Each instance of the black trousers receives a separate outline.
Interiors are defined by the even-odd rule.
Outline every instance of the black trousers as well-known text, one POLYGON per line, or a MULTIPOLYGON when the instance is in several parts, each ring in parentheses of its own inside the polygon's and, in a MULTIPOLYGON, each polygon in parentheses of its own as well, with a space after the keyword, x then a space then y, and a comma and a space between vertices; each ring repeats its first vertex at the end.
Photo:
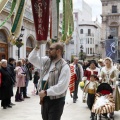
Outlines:
POLYGON ((10 105, 10 97, 8 98, 4 98, 6 99, 1 100, 1 106, 4 107, 8 107, 6 106, 10 105))
POLYGON ((41 107, 41 112, 43 120, 60 120, 61 118, 61 116, 63 112, 65 101, 65 99, 63 98, 56 99, 54 100, 50 100, 49 97, 45 97, 47 98, 44 98, 43 105, 41 107))
POLYGON ((22 87, 18 87, 16 93, 15 98, 16 102, 17 100, 21 100, 22 98, 22 87))
POLYGON ((22 87, 23 97, 26 97, 27 95, 26 91, 26 87, 22 87))
POLYGON ((78 87, 79 81, 77 79, 75 82, 75 89, 73 93, 73 99, 75 99, 75 101, 78 97, 78 87))
POLYGON ((90 110, 91 110, 94 103, 95 98, 95 94, 89 94, 88 92, 87 103, 87 104, 90 110))

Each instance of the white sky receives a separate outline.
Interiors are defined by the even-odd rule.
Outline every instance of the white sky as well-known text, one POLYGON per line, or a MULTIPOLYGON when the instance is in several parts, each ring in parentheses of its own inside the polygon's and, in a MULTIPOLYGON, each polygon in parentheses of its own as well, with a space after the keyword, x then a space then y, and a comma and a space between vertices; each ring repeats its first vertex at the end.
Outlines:
MULTIPOLYGON (((100 16, 102 12, 102 5, 100 0, 84 0, 92 9, 92 14, 93 20, 96 20, 96 16, 98 19, 100 23, 101 21, 101 17, 100 16)), ((73 0, 73 1, 74 1, 75 0, 73 0)))
MULTIPOLYGON (((100 0, 84 0, 92 9, 92 16, 93 20, 97 20, 95 19, 98 18, 98 21, 101 22, 101 17, 100 16, 102 12, 102 5, 100 0)), ((73 0, 74 9, 75 8, 80 8, 80 3, 81 5, 82 0, 73 0)))

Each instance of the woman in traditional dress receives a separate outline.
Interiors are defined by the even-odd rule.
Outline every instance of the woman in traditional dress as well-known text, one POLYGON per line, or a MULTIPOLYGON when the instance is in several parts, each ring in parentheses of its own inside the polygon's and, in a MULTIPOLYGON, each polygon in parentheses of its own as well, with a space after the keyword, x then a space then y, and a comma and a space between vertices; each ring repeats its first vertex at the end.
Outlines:
POLYGON ((90 76, 94 74, 94 75, 99 76, 100 74, 100 70, 97 66, 97 64, 95 60, 93 60, 89 63, 89 67, 86 67, 88 68, 84 71, 84 75, 83 79, 84 81, 88 80, 89 81, 90 80, 90 76))
POLYGON ((106 58, 105 59, 105 66, 101 69, 100 78, 100 82, 104 83, 102 82, 110 84, 113 89, 116 87, 116 80, 117 76, 116 69, 113 65, 112 59, 108 57, 106 58))
MULTIPOLYGON (((100 82, 105 83, 111 84, 110 85, 113 89, 113 95, 115 100, 115 92, 116 84, 117 74, 116 69, 113 65, 113 63, 111 58, 107 57, 106 59, 105 57, 105 65, 101 70, 100 78, 100 82)), ((110 115, 111 119, 113 117, 113 113, 111 113, 110 115)))

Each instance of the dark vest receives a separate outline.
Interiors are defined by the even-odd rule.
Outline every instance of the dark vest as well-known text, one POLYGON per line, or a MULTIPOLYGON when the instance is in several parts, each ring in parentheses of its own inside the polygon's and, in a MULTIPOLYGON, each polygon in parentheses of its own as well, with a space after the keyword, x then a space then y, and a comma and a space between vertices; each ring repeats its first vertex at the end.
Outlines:
MULTIPOLYGON (((65 65, 68 63, 63 59, 62 58, 56 62, 55 65, 55 66, 49 73, 48 88, 50 88, 50 87, 55 85, 58 84, 58 80, 61 72, 61 70, 64 66, 65 65)), ((44 63, 42 72, 41 76, 41 80, 39 81, 42 81, 44 77, 47 73, 49 71, 51 63, 51 61, 48 57, 48 60, 44 63)), ((60 95, 54 96, 49 96, 51 100, 52 99, 57 99, 65 96, 66 95, 66 91, 60 95)))

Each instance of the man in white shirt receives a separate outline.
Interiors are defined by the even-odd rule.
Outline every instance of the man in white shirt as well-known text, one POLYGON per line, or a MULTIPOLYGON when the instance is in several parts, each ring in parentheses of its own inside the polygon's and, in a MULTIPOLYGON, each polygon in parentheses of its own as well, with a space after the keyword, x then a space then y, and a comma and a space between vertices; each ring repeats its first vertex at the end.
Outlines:
POLYGON ((49 49, 49 57, 46 56, 41 58, 41 60, 37 53, 39 49, 39 47, 36 47, 30 54, 28 58, 28 59, 35 67, 39 68, 43 68, 42 71, 42 73, 40 77, 41 78, 40 83, 41 81, 41 91, 39 92, 40 100, 41 98, 42 110, 42 116, 43 120, 60 120, 61 116, 62 115, 65 102, 65 98, 67 89, 69 84, 70 76, 70 69, 68 65, 64 59, 62 58, 63 52, 63 45, 60 43, 55 43, 51 45, 49 49), (41 61, 41 65, 40 63, 41 61))

